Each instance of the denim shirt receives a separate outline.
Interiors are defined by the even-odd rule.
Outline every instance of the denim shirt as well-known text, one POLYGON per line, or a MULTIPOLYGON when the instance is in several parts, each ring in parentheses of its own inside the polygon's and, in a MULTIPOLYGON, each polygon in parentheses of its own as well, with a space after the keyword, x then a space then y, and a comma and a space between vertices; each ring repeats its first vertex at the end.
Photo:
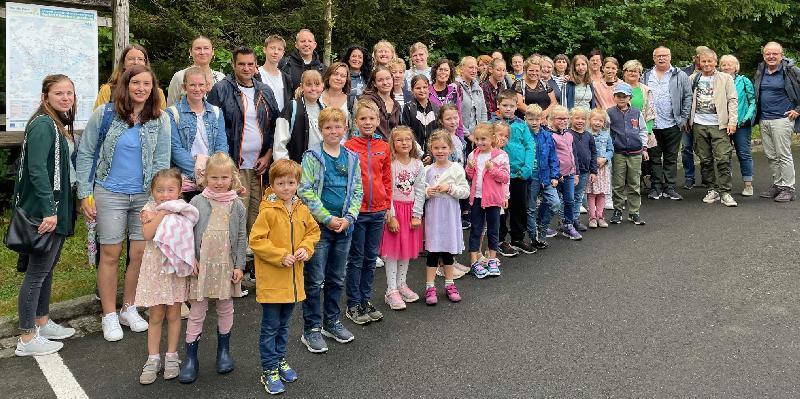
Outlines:
MULTIPOLYGON (((139 132, 142 146, 143 192, 149 192, 152 179, 157 171, 168 168, 170 164, 171 141, 170 134, 171 129, 168 115, 162 111, 160 116, 143 124, 139 132)), ((100 107, 93 112, 89 119, 80 141, 76 161, 76 171, 78 182, 78 198, 83 199, 88 197, 93 191, 95 181, 89 181, 89 175, 94 159, 95 150, 98 143, 99 130, 105 111, 104 107, 100 107)), ((97 161, 95 180, 106 180, 112 162, 117 142, 121 136, 129 127, 127 122, 115 114, 108 131, 97 161)))
MULTIPOLYGON (((191 154, 191 150, 197 131, 197 115, 191 110, 185 95, 176 104, 168 108, 166 112, 169 116, 171 129, 171 150, 172 164, 178 167, 184 175, 193 179, 195 162, 191 154), (178 112, 178 123, 173 112, 178 112)), ((204 100, 204 110, 203 120, 207 137, 208 151, 209 156, 217 152, 228 153, 228 148, 224 116, 221 109, 204 100)))

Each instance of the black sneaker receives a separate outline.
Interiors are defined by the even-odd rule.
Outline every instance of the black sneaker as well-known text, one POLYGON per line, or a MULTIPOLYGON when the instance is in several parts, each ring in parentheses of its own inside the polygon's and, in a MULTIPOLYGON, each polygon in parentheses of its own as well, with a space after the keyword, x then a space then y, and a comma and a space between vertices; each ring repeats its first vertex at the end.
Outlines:
POLYGON ((366 314, 363 309, 361 305, 359 305, 348 308, 345 313, 346 317, 356 324, 363 325, 371 322, 372 321, 371 317, 366 314))
POLYGON ((652 200, 657 200, 661 198, 662 194, 662 192, 657 188, 653 188, 649 191, 648 196, 648 198, 652 200))
POLYGON ((777 185, 773 184, 769 189, 759 194, 760 198, 770 198, 774 199, 782 191, 777 185))
POLYGON ((532 246, 539 250, 547 249, 549 247, 549 243, 547 241, 543 240, 535 240, 531 242, 532 246))
POLYGON ((636 214, 630 214, 628 219, 636 225, 643 225, 647 224, 645 222, 638 213, 636 214))
POLYGON ((520 241, 511 243, 511 246, 515 249, 519 251, 523 252, 527 254, 533 254, 537 251, 535 247, 528 243, 524 240, 520 241))
POLYGON ((462 230, 465 230, 470 229, 471 226, 471 222, 469 220, 462 218, 462 230))
POLYGON ((579 232, 584 232, 588 231, 588 227, 580 222, 581 221, 575 221, 573 224, 576 230, 581 231, 579 232))
POLYGON ((382 320, 383 314, 374 307, 370 301, 365 301, 361 306, 361 308, 366 315, 373 321, 376 322, 382 320))
POLYGON ((662 193, 663 198, 668 198, 672 200, 682 200, 683 198, 680 194, 676 192, 674 188, 670 186, 668 186, 662 193))
POLYGON ((620 210, 615 209, 612 216, 609 221, 613 224, 620 224, 622 221, 622 211, 620 210))
POLYGON ((683 188, 689 190, 690 190, 694 187, 695 183, 694 179, 692 178, 685 178, 685 182, 683 188))
POLYGON ((500 244, 497 252, 504 256, 505 257, 514 257, 518 255, 518 251, 507 242, 504 241, 500 243, 500 244))

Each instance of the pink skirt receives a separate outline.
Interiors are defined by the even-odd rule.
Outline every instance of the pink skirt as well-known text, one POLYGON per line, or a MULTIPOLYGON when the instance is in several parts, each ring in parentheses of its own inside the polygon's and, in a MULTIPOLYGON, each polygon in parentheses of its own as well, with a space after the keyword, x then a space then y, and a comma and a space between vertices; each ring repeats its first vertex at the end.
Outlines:
POLYGON ((396 233, 391 233, 388 228, 388 221, 384 226, 384 231, 381 243, 380 252, 382 257, 393 259, 416 259, 422 249, 423 227, 422 225, 415 229, 411 229, 411 223, 413 207, 413 202, 399 201, 394 201, 395 216, 399 222, 399 231, 396 233))

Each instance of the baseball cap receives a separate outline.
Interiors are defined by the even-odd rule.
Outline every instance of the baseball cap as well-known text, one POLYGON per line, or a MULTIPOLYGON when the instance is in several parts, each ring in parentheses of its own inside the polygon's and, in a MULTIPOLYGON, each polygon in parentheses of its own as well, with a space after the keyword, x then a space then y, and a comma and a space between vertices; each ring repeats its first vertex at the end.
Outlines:
POLYGON ((613 92, 613 94, 623 94, 627 96, 632 96, 632 89, 630 85, 626 83, 622 82, 618 83, 620 84, 617 84, 613 92))

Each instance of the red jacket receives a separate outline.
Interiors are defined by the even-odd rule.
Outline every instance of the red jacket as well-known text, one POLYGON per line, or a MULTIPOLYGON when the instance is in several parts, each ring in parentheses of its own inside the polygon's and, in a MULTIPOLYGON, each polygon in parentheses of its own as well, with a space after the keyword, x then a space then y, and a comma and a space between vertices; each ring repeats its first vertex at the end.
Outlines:
POLYGON ((368 138, 360 136, 352 138, 345 143, 346 148, 358 154, 363 187, 363 197, 360 212, 375 212, 389 210, 392 196, 392 181, 390 149, 388 143, 373 136, 368 138))

